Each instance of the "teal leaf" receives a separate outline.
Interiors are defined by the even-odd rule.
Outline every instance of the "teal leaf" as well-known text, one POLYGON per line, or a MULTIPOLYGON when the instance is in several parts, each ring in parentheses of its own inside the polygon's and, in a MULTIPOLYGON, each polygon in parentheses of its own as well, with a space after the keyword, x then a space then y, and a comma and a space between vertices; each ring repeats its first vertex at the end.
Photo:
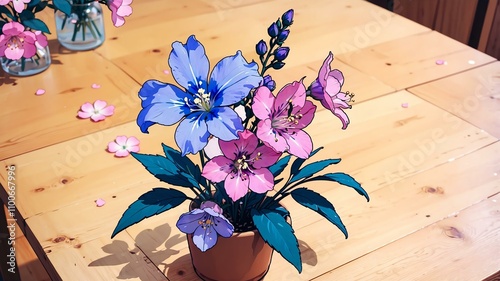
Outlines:
POLYGON ((307 165, 301 169, 291 178, 290 183, 306 178, 310 177, 316 173, 322 170, 330 165, 339 163, 342 159, 324 159, 326 160, 321 160, 307 165))
POLYGON ((325 180, 337 182, 340 184, 350 187, 356 190, 360 195, 364 196, 367 200, 368 201, 370 200, 368 194, 362 187, 354 178, 347 174, 338 172, 340 173, 329 173, 322 176, 315 177, 315 180, 325 180))
POLYGON ((37 5, 38 5, 38 2, 39 4, 41 0, 31 0, 28 4, 27 8, 28 7, 30 9, 37 5))
POLYGON ((65 14, 65 15, 70 16, 71 14, 71 9, 72 7, 68 0, 53 0, 53 4, 56 9, 59 10, 65 14))
POLYGON ((11 19, 15 20, 14 19, 14 17, 10 10, 6 7, 4 6, 0 6, 0 14, 4 14, 11 19))
POLYGON ((288 164, 289 161, 291 157, 290 155, 287 155, 271 166, 270 165, 269 169, 275 178, 279 175, 281 174, 288 164))
POLYGON ((198 187, 197 182, 192 179, 189 175, 179 169, 175 163, 163 156, 159 155, 141 154, 132 152, 131 155, 136 159, 153 175, 160 180, 167 183, 175 186, 192 187, 198 187))
POLYGON ((348 234, 345 226, 342 222, 333 205, 325 198, 319 194, 313 191, 306 188, 299 188, 292 191, 291 195, 294 200, 300 204, 316 212, 324 217, 329 221, 338 227, 344 234, 347 240, 348 234))
POLYGON ((41 31, 41 32, 50 34, 50 32, 46 24, 42 21, 38 19, 30 19, 26 20, 22 20, 23 25, 32 29, 35 30, 41 31))
MULTIPOLYGON (((37 13, 43 10, 47 7, 48 3, 49 2, 46 1, 42 2, 35 6, 34 14, 35 13, 37 13)), ((31 5, 31 2, 30 3, 31 5)))
POLYGON ((35 19, 35 16, 33 12, 29 10, 23 10, 19 15, 20 18, 22 22, 27 21, 25 20, 35 19))
MULTIPOLYGON (((292 164, 291 169, 291 173, 292 175, 297 174, 301 166, 305 161, 307 159, 297 158, 292 164)), ((319 147, 319 148, 311 152, 309 158, 316 154, 319 150, 323 149, 323 147, 319 147)))
POLYGON ((184 156, 178 151, 162 143, 163 150, 167 159, 168 159, 174 163, 178 169, 182 171, 186 177, 191 182, 196 186, 202 181, 201 172, 199 166, 194 164, 188 157, 184 156))
POLYGON ((123 214, 113 232, 111 238, 112 238, 120 232, 128 227, 154 215, 156 215, 178 206, 186 200, 187 198, 185 194, 175 189, 155 188, 154 189, 140 196, 137 201, 131 204, 123 214))
POLYGON ((279 253, 298 270, 299 274, 302 270, 302 265, 299 247, 297 239, 294 234, 294 231, 290 224, 288 224, 282 214, 273 210, 267 209, 257 210, 252 208, 251 213, 253 221, 264 241, 270 245, 275 250, 279 253))

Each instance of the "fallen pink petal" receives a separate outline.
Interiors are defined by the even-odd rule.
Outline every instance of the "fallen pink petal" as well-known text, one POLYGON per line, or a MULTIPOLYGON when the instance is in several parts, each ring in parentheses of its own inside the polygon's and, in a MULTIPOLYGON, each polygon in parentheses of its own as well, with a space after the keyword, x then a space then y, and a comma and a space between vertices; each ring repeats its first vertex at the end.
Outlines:
POLYGON ((406 108, 410 107, 409 106, 409 104, 407 103, 403 103, 402 102, 401 107, 406 108))
POLYGON ((170 74, 171 73, 167 70, 165 70, 162 72, 166 75, 170 74))
POLYGON ((448 63, 444 60, 440 59, 438 60, 436 60, 436 64, 439 65, 445 65, 448 63))
POLYGON ((46 91, 43 89, 38 89, 35 94, 36 95, 38 96, 41 95, 45 94, 46 91))
POLYGON ((101 88, 101 85, 99 84, 93 83, 95 84, 93 84, 90 86, 94 89, 98 89, 101 88))
POLYGON ((100 198, 95 201, 97 207, 101 207, 105 205, 106 204, 105 200, 104 200, 100 198))
POLYGON ((89 118, 93 121, 96 122, 104 120, 105 118, 113 115, 115 107, 112 105, 107 105, 106 101, 99 100, 97 100, 92 104, 88 102, 83 104, 78 112, 78 117, 82 119, 86 119, 89 118))
POLYGON ((129 137, 123 136, 117 136, 115 140, 116 141, 109 142, 108 144, 107 151, 111 153, 114 153, 116 157, 124 157, 128 156, 131 152, 139 152, 140 148, 139 147, 140 142, 137 138, 133 136, 129 137))

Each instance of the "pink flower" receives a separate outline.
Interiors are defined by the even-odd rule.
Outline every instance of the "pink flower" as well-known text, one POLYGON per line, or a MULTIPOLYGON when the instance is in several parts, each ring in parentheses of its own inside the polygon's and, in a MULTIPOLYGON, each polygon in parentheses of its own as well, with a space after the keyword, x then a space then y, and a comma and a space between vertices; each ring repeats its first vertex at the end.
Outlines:
POLYGON ((264 86, 257 88, 252 106, 252 110, 257 118, 260 119, 257 129, 257 136, 267 145, 273 148, 278 152, 283 152, 287 151, 291 154, 304 159, 308 158, 312 150, 312 141, 310 137, 303 129, 312 122, 316 107, 311 101, 306 101, 306 95, 305 88, 301 80, 285 86, 278 92, 276 99, 268 88, 264 86))
POLYGON ((35 31, 34 34, 36 39, 35 44, 39 49, 45 48, 48 44, 48 41, 46 36, 40 31, 35 31))
POLYGON ((311 85, 311 96, 315 99, 320 101, 322 105, 340 119, 343 125, 342 129, 346 129, 349 123, 348 115, 342 110, 351 108, 351 106, 347 103, 350 102, 353 95, 341 92, 341 88, 344 82, 344 78, 342 72, 337 69, 331 70, 330 64, 333 60, 333 54, 330 52, 319 71, 318 77, 311 85))
POLYGON ((22 57, 26 58, 30 58, 34 56, 36 52, 36 48, 35 44, 36 40, 36 37, 34 33, 30 31, 25 31, 25 27, 21 24, 17 22, 9 22, 4 25, 2 29, 2 35, 0 35, 0 57, 5 57, 12 60, 16 60, 22 57))
POLYGON ((107 106, 107 105, 106 101, 96 100, 92 106, 92 104, 87 102, 82 105, 80 110, 78 113, 78 117, 86 119, 87 118, 91 118, 92 121, 97 122, 105 119, 105 118, 110 116, 114 114, 114 109, 116 108, 112 105, 107 106))
POLYGON ((116 157, 124 157, 128 156, 131 152, 139 152, 140 148, 139 147, 139 141, 136 137, 132 136, 129 139, 125 136, 120 136, 116 137, 115 141, 109 142, 107 148, 108 152, 113 153, 114 153, 116 157))
POLYGON ((258 147, 258 138, 251 132, 246 130, 242 132, 238 132, 239 139, 228 141, 219 140, 219 145, 224 155, 217 156, 207 162, 203 169, 202 175, 209 180, 216 183, 224 181, 224 187, 229 197, 234 201, 239 199, 246 195, 249 189, 257 193, 264 193, 274 188, 274 178, 268 167, 275 163, 279 158, 281 154, 276 152, 272 148, 265 146, 258 147))
POLYGON ((132 0, 111 0, 109 6, 108 4, 110 11, 111 9, 113 25, 114 24, 117 28, 118 27, 122 26, 125 22, 124 17, 129 17, 132 13, 132 7, 131 9, 130 5, 132 2, 132 0))
POLYGON ((1 6, 8 4, 9 2, 13 2, 14 8, 17 13, 21 13, 24 9, 25 8, 25 4, 29 3, 32 0, 0 0, 0 5, 3 5, 1 6))

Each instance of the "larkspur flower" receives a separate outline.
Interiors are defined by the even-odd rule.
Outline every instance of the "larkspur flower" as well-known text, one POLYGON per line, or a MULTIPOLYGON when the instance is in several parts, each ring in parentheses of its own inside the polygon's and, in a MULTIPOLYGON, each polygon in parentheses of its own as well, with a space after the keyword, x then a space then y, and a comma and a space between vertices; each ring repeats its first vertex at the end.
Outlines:
POLYGON ((3 25, 2 29, 2 33, 4 33, 0 35, 0 57, 5 57, 9 59, 16 60, 22 58, 30 58, 34 56, 36 52, 36 36, 33 32, 29 31, 25 31, 25 27, 21 24, 17 22, 10 22, 3 25))
POLYGON ((92 121, 97 122, 105 119, 105 118, 110 116, 114 114, 114 109, 116 108, 112 105, 108 106, 106 102, 101 100, 97 100, 93 103, 95 104, 87 103, 89 102, 83 104, 78 112, 78 117, 83 119, 90 118, 92 121))
POLYGON ((25 8, 25 4, 30 3, 31 0, 0 0, 0 5, 2 5, 2 6, 7 4, 10 2, 12 2, 14 6, 14 8, 17 13, 22 13, 25 8))
POLYGON ((262 146, 258 147, 258 139, 249 129, 239 133, 239 139, 230 141, 219 141, 219 145, 224 155, 215 157, 208 161, 204 167, 202 173, 204 177, 213 182, 218 183, 224 181, 224 188, 229 197, 234 201, 240 199, 250 190, 259 193, 264 193, 274 188, 274 178, 268 167, 275 163, 281 155, 268 146, 262 146))
POLYGON ((315 99, 320 101, 322 105, 340 119, 343 125, 341 129, 346 129, 350 121, 347 115, 343 110, 352 108, 349 104, 353 96, 348 93, 341 92, 341 88, 344 82, 344 78, 342 72, 337 69, 331 70, 330 64, 333 60, 333 54, 330 52, 319 71, 317 79, 310 85, 311 92, 311 96, 315 99))
POLYGON ((278 152, 283 152, 287 151, 291 154, 303 159, 308 158, 312 150, 312 141, 310 137, 303 129, 312 122, 316 107, 311 101, 306 101, 306 95, 305 88, 302 81, 285 85, 275 97, 267 87, 261 86, 256 90, 252 109, 256 117, 260 120, 257 126, 257 136, 267 145, 273 148, 278 152))
POLYGON ((172 74, 177 83, 183 87, 185 91, 172 84, 167 84, 154 80, 146 81, 139 92, 139 96, 142 100, 142 109, 137 118, 137 123, 140 127, 142 132, 147 133, 150 126, 156 123, 169 126, 181 121, 175 133, 175 140, 183 155, 190 153, 195 154, 206 146, 210 135, 226 141, 233 140, 238 137, 237 133, 243 130, 242 121, 230 106, 241 101, 249 94, 250 90, 258 86, 262 79, 258 73, 258 67, 255 62, 247 63, 239 51, 233 56, 228 56, 217 63, 208 80, 209 62, 202 44, 192 34, 184 45, 180 42, 173 42, 168 64, 172 67, 172 74))
POLYGON ((112 21, 114 25, 114 26, 118 27, 122 26, 125 22, 124 17, 129 17, 132 13, 132 7, 130 6, 132 2, 132 0, 111 0, 108 2, 108 6, 111 11, 112 21))
POLYGON ((124 157, 128 156, 131 152, 139 152, 140 148, 139 146, 140 142, 137 138, 133 136, 129 137, 123 136, 120 136, 116 137, 115 141, 109 142, 108 145, 107 149, 109 153, 114 153, 116 157, 124 157))
POLYGON ((205 201, 200 206, 200 208, 194 209, 188 213, 182 214, 176 224, 176 225, 181 232, 188 234, 193 234, 193 243, 203 252, 204 252, 211 248, 216 244, 218 236, 219 235, 227 238, 231 236, 234 230, 234 226, 222 215, 222 210, 215 202, 209 201, 205 201))

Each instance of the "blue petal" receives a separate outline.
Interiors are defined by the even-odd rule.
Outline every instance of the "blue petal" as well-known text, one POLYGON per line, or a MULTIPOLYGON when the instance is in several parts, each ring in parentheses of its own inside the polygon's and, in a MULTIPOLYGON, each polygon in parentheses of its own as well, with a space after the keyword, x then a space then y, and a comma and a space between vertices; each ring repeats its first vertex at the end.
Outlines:
POLYGON ((217 232, 212 227, 208 227, 204 229, 200 227, 195 230, 195 231, 193 235, 193 243, 203 252, 211 248, 216 244, 217 240, 217 232))
POLYGON ((179 125, 175 133, 175 139, 177 144, 181 150, 183 156, 189 153, 195 154, 199 151, 205 147, 208 142, 208 138, 210 135, 207 129, 207 125, 204 119, 204 114, 196 112, 187 116, 179 125))
POLYGON ((195 230, 199 227, 200 227, 199 221, 203 219, 203 217, 208 215, 202 210, 200 209, 194 209, 194 210, 188 213, 186 213, 182 214, 176 224, 176 225, 181 232, 188 234, 195 232, 195 230))
POLYGON ((258 86, 262 79, 258 72, 258 66, 255 62, 247 63, 241 54, 240 50, 233 56, 229 56, 224 58, 216 64, 210 78, 208 91, 216 95, 213 97, 215 106, 225 106, 234 104, 240 101, 249 94, 250 90, 258 86))
POLYGON ((242 131, 244 128, 242 124, 242 120, 240 118, 234 110, 228 107, 217 107, 212 109, 206 120, 209 133, 222 140, 227 141, 231 140, 238 139, 238 135, 237 132, 242 131))
POLYGON ((205 88, 209 70, 209 62, 202 44, 191 34, 185 45, 177 41, 172 44, 173 49, 170 54, 169 59, 169 64, 172 70, 172 74, 177 83, 183 87, 189 92, 196 93, 199 88, 205 88))

